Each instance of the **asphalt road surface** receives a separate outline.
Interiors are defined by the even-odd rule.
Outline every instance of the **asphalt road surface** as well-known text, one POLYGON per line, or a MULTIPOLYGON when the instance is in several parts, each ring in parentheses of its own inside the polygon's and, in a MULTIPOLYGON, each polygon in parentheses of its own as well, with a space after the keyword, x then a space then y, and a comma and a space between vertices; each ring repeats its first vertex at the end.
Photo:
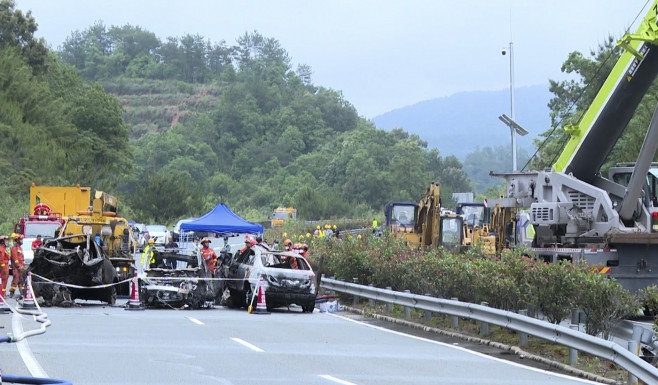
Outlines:
MULTIPOLYGON (((591 382, 555 374, 493 358, 452 345, 386 329, 337 314, 318 313, 302 314, 300 308, 283 309, 264 315, 249 314, 244 310, 232 310, 221 307, 196 311, 170 309, 135 311, 83 301, 78 308, 43 308, 52 324, 44 334, 31 337, 19 343, 0 344, 0 364, 3 374, 24 375, 65 379, 75 384, 302 384, 342 385, 421 384, 582 384, 591 382)), ((0 313, 0 332, 4 335, 40 327, 31 317, 0 313)))

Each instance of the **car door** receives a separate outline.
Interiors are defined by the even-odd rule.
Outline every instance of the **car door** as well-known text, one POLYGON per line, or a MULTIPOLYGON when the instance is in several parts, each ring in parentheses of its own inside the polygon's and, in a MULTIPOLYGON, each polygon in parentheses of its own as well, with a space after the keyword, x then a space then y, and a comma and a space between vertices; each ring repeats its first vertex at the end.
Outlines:
POLYGON ((243 261, 239 266, 238 271, 238 277, 253 284, 255 283, 253 277, 253 273, 254 261, 256 260, 257 254, 254 249, 248 249, 245 253, 243 261))
POLYGON ((244 278, 244 267, 241 267, 247 259, 249 255, 248 250, 244 252, 239 254, 233 259, 231 263, 228 267, 227 276, 226 286, 236 289, 242 289, 243 283, 237 279, 244 278))

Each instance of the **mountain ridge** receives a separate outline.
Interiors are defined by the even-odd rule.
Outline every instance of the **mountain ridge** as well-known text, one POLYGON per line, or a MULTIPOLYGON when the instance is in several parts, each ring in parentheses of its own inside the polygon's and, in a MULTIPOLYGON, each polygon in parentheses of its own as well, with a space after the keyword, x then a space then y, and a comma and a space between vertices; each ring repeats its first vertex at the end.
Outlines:
MULTIPOLYGON (((401 128, 410 133, 415 134, 428 143, 428 148, 437 148, 442 156, 454 155, 462 162, 469 153, 485 147, 509 146, 511 142, 510 131, 497 117, 503 114, 511 116, 509 89, 490 91, 471 91, 457 93, 449 96, 422 101, 412 105, 399 108, 377 116, 371 120, 377 128, 389 131, 395 128, 401 128)), ((523 137, 517 135, 517 148, 525 149, 530 153, 534 152, 532 140, 550 127, 550 111, 548 103, 552 97, 547 84, 515 88, 515 121, 530 133, 523 137)))

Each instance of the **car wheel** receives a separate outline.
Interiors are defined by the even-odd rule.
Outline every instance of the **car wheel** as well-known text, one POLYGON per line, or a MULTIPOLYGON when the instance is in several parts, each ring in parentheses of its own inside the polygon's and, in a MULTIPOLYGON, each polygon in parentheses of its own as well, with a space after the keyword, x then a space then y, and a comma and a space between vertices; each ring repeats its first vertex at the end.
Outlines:
POLYGON ((314 310, 315 306, 315 302, 312 302, 306 305, 302 305, 302 311, 305 312, 312 313, 314 310))
POLYGON ((189 305, 191 309, 199 309, 203 303, 203 300, 200 294, 201 293, 197 291, 193 291, 188 295, 190 296, 188 302, 189 305))
POLYGON ((253 306, 255 304, 251 303, 254 302, 253 291, 250 284, 247 284, 245 287, 245 307, 253 306))
POLYGON ((131 282, 125 282, 119 285, 118 295, 127 296, 131 295, 130 294, 131 287, 131 282))
POLYGON ((226 301, 226 306, 230 308, 237 308, 241 306, 240 299, 244 297, 242 297, 242 293, 238 291, 233 289, 229 289, 230 294, 226 301))
POLYGON ((139 293, 139 297, 140 303, 147 305, 148 304, 149 296, 148 290, 144 287, 141 287, 140 285, 139 293))
POLYGON ((116 302, 117 297, 117 293, 116 286, 112 286, 108 288, 107 287, 106 298, 105 302, 106 302, 110 305, 114 305, 116 302))

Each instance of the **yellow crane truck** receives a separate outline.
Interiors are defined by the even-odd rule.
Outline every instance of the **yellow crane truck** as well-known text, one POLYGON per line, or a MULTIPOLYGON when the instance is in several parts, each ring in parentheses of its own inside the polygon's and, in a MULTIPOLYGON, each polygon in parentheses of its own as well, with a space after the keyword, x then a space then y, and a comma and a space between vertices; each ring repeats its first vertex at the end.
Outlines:
MULTIPOLYGON (((136 244, 132 231, 127 219, 117 216, 118 201, 116 197, 101 191, 96 191, 93 201, 92 206, 85 210, 79 210, 73 215, 68 215, 65 233, 69 235, 80 234, 81 238, 87 236, 99 239, 101 248, 105 253, 116 270, 119 282, 133 277, 135 269, 134 262, 134 256, 136 244)), ((118 286, 117 295, 129 295, 130 282, 126 282, 118 286)))

